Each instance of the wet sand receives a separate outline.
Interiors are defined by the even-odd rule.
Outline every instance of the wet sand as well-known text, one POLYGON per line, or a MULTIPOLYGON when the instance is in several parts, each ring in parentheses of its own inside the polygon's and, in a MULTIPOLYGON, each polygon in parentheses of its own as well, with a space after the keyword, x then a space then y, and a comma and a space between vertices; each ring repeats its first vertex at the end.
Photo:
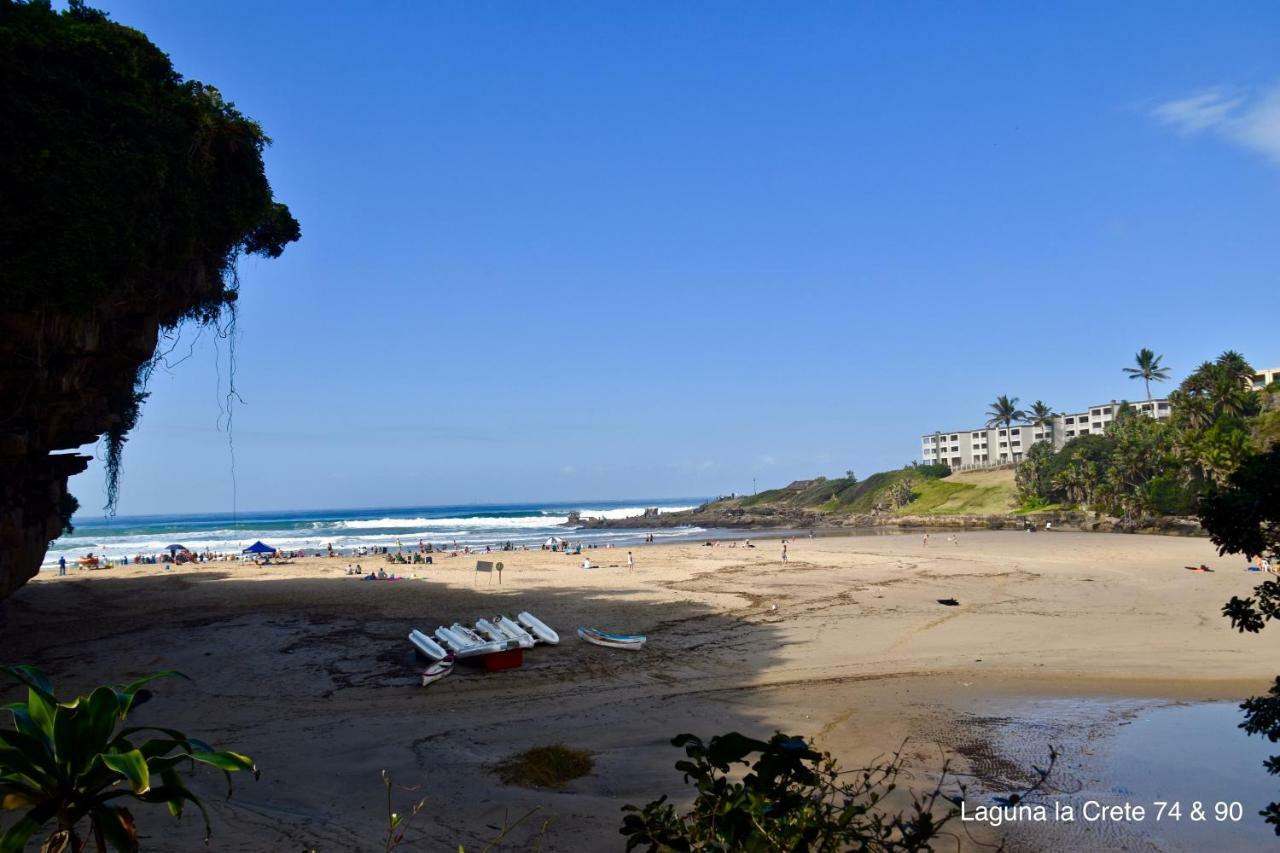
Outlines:
MULTIPOLYGON (((164 572, 150 565, 37 580, 0 607, 1 659, 39 664, 68 692, 173 666, 195 681, 163 683, 137 720, 170 725, 254 756, 263 770, 261 782, 238 778, 235 798, 221 802, 218 776, 202 775, 198 786, 211 796, 215 850, 380 850, 384 819, 380 768, 429 799, 408 849, 479 849, 504 819, 539 809, 500 849, 524 850, 540 832, 542 850, 621 850, 620 807, 683 791, 669 739, 680 731, 806 734, 851 766, 906 745, 916 783, 923 787, 946 754, 962 773, 997 779, 1012 730, 983 722, 1010 703, 1049 697, 1234 699, 1266 689, 1276 670, 1262 638, 1236 634, 1219 614, 1222 602, 1261 581, 1199 539, 1063 533, 961 532, 956 546, 936 532, 926 548, 918 534, 799 539, 782 565, 778 541, 760 540, 756 549, 689 544, 636 547, 637 569, 628 574, 625 548, 588 552, 600 568, 584 571, 578 558, 547 552, 503 553, 503 585, 473 576, 474 557, 445 558, 433 566, 395 566, 419 579, 377 584, 342 575, 346 559, 310 559, 263 569, 216 563, 164 572), (424 691, 406 637, 408 631, 528 608, 561 633, 562 645, 528 651, 523 669, 487 675, 464 669, 424 691), (493 763, 527 746, 556 742, 596 751, 596 771, 556 793, 503 787, 488 772, 493 763), (643 652, 614 651, 587 645, 572 635, 578 624, 651 637, 643 652), (1218 572, 1190 573, 1182 567, 1205 562, 1218 572)), ((177 831, 164 811, 139 817, 147 850, 196 850, 200 826, 188 818, 177 831)), ((1017 725, 1027 750, 1057 734, 1017 725)))

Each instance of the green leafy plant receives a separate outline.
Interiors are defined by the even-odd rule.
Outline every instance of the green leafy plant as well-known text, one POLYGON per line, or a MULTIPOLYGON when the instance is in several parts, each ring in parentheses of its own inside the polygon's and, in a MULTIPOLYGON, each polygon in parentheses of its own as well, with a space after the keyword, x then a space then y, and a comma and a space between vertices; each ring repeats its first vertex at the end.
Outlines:
MULTIPOLYGON (((1280 446, 1264 454, 1251 455, 1230 477, 1224 485, 1212 488, 1200 501, 1200 521, 1221 554, 1243 554, 1246 558, 1265 557, 1280 564, 1280 446)), ((1233 596, 1222 608, 1223 614, 1239 632, 1258 633, 1272 620, 1280 619, 1280 581, 1267 580, 1254 587, 1255 596, 1233 596)), ((1280 742, 1280 676, 1265 695, 1252 697, 1241 704, 1245 719, 1239 726, 1249 734, 1262 736, 1272 743, 1280 742)), ((1260 813, 1280 837, 1280 801, 1269 803, 1260 813)), ((1273 755, 1263 763, 1269 774, 1280 775, 1280 755, 1273 755)))
POLYGON ((248 771, 258 778, 258 771, 249 756, 215 749, 174 729, 151 727, 120 727, 131 710, 151 696, 143 686, 157 679, 183 675, 173 671, 159 672, 122 686, 104 686, 68 702, 60 702, 48 677, 33 665, 0 666, 0 672, 27 688, 26 701, 2 706, 12 714, 14 730, 0 729, 0 811, 25 813, 0 834, 0 853, 19 853, 31 837, 52 821, 55 827, 41 850, 76 852, 86 850, 92 837, 98 850, 137 851, 138 841, 134 818, 120 800, 165 805, 173 816, 180 817, 187 802, 193 804, 203 816, 207 841, 211 829, 206 809, 184 782, 180 769, 202 763, 224 771, 231 797, 231 772, 248 771), (82 839, 78 827, 87 819, 90 835, 82 839), (139 736, 149 733, 161 735, 138 743, 139 736))
POLYGON ((949 771, 944 765, 942 777, 929 795, 911 795, 911 806, 906 812, 888 813, 877 806, 898 787, 901 760, 896 756, 884 763, 851 772, 842 771, 831 756, 814 750, 803 738, 777 733, 767 742, 733 732, 704 741, 688 733, 673 738, 673 745, 684 748, 687 758, 675 765, 698 791, 690 811, 681 814, 663 797, 642 807, 627 805, 621 832, 627 839, 626 850, 667 851, 838 851, 851 849, 869 851, 928 851, 944 825, 957 813, 953 802, 941 792, 949 771), (749 771, 736 782, 736 766, 747 766, 749 771))

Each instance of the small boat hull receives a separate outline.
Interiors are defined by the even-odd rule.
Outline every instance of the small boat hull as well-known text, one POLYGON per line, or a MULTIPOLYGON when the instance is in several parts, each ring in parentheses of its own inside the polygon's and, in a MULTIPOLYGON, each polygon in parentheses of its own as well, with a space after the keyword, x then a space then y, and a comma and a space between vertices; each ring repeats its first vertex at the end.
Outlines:
POLYGON ((578 628, 577 633, 580 638, 590 643, 604 647, 617 649, 636 650, 641 649, 647 640, 647 636, 639 635, 615 635, 589 628, 578 628))
POLYGON ((425 687, 442 679, 450 674, 454 667, 454 657, 452 653, 448 653, 444 658, 430 665, 422 674, 422 686, 425 687))

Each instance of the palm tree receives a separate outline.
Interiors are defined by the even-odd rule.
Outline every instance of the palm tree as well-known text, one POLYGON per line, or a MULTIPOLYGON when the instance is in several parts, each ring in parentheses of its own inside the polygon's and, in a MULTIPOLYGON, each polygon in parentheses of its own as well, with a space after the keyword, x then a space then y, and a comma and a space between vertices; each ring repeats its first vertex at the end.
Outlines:
POLYGON ((1054 446, 1054 432, 1055 426, 1054 421, 1059 415, 1052 411, 1050 407, 1037 399, 1026 414, 1027 422, 1034 427, 1047 430, 1050 447, 1054 446))
POLYGON ((1238 384, 1248 386, 1255 372, 1242 354, 1233 350, 1227 350, 1216 359, 1216 365, 1221 368, 1229 376, 1236 380, 1238 384))
POLYGON ((1026 419, 1026 413, 1017 408, 1018 397, 1010 398, 1005 395, 1001 395, 990 405, 986 426, 990 428, 1000 425, 1005 427, 1010 461, 1014 461, 1011 437, 1008 432, 1014 421, 1022 421, 1026 419))
POLYGON ((1160 365, 1163 355, 1156 355, 1151 349, 1143 348, 1134 356, 1137 367, 1122 369, 1133 379, 1142 378, 1144 381, 1148 400, 1152 399, 1150 385, 1151 381, 1163 382, 1169 380, 1169 369, 1160 365))

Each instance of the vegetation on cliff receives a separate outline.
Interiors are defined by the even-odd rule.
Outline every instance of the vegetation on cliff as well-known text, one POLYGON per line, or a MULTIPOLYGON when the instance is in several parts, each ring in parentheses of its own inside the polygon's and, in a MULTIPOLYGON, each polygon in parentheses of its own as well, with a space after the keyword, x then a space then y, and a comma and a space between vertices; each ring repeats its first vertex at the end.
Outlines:
MULTIPOLYGON (((1227 481, 1251 453, 1264 450, 1280 439, 1280 388, 1252 390, 1253 367, 1238 353, 1229 351, 1197 367, 1170 396, 1172 417, 1163 421, 1144 416, 1128 404, 1121 404, 1106 432, 1075 437, 1056 453, 1048 444, 1034 444, 1016 470, 1019 499, 1025 505, 1072 504, 1123 518, 1195 514, 1199 497, 1227 481)), ((1134 378, 1161 380, 1168 374, 1150 350, 1142 350, 1137 357, 1138 368, 1129 369, 1134 378)))
POLYGON ((261 157, 269 137, 214 87, 180 76, 164 53, 140 33, 75 0, 59 13, 47 2, 0 0, 0 108, 6 125, 0 143, 0 309, 0 391, 11 406, 0 429, 0 599, 36 573, 48 542, 63 529, 76 502, 66 493, 66 479, 86 466, 84 457, 50 454, 106 437, 109 507, 114 505, 122 444, 137 420, 160 334, 187 320, 212 323, 237 297, 236 261, 244 253, 276 258, 300 233, 299 223, 273 195, 261 157))

